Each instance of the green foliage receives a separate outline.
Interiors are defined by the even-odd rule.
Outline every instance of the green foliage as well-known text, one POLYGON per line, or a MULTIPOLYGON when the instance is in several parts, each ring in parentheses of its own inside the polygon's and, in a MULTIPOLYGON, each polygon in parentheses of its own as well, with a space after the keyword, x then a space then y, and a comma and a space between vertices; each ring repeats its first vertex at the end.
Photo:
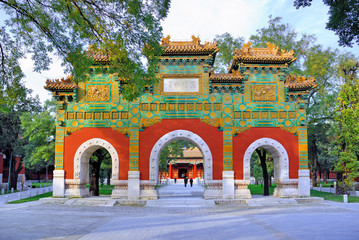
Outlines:
POLYGON ((55 133, 56 129, 55 124, 55 105, 53 101, 46 101, 43 111, 39 112, 26 112, 20 117, 21 121, 21 127, 23 130, 23 136, 28 140, 28 144, 25 147, 26 151, 25 156, 25 164, 26 168, 37 170, 41 170, 42 168, 50 166, 54 164, 55 148, 55 133))
POLYGON ((273 43, 281 49, 286 50, 293 50, 298 60, 290 66, 292 73, 301 73, 301 65, 303 61, 305 53, 307 53, 309 49, 313 44, 316 39, 313 35, 302 34, 301 36, 294 30, 293 30, 289 24, 285 24, 281 22, 281 18, 279 17, 272 18, 272 16, 269 16, 268 26, 257 30, 257 34, 250 37, 251 42, 253 47, 267 47, 267 42, 273 43))
POLYGON ((358 76, 359 68, 359 62, 355 61, 346 61, 341 66, 344 81, 344 83, 341 87, 338 95, 335 121, 337 125, 337 144, 335 153, 338 157, 338 161, 336 165, 336 170, 342 173, 342 178, 339 184, 345 193, 348 190, 355 178, 359 176, 359 80, 358 76))
MULTIPOLYGON (((328 11, 329 19, 326 28, 335 32, 339 37, 339 46, 345 46, 352 47, 354 42, 359 43, 359 12, 358 1, 356 0, 335 1, 331 0, 323 0, 323 3, 329 7, 329 13, 328 11)), ((312 0, 295 0, 293 5, 297 8, 309 6, 311 5, 312 0)))
MULTIPOLYGON (((341 195, 335 195, 334 193, 322 192, 314 190, 310 190, 310 195, 313 197, 320 197, 325 199, 323 200, 326 200, 338 202, 343 202, 343 196, 341 195)), ((348 196, 348 203, 359 203, 359 197, 353 196, 348 196)))
MULTIPOLYGON (((261 185, 249 185, 248 187, 251 193, 251 195, 263 195, 264 193, 264 187, 261 185)), ((276 186, 275 184, 269 187, 269 194, 273 194, 274 190, 274 189, 276 186)))
POLYGON ((197 146, 193 144, 192 143, 185 140, 178 140, 171 143, 164 148, 161 153, 159 161, 159 171, 164 171, 162 172, 168 171, 168 165, 171 160, 175 158, 179 158, 183 157, 183 152, 185 148, 193 148, 197 146))
POLYGON ((241 37, 236 38, 227 32, 225 33, 220 35, 216 35, 214 39, 218 44, 220 51, 217 56, 214 67, 215 71, 223 73, 227 72, 227 69, 230 65, 233 59, 234 50, 237 49, 241 49, 241 48, 244 43, 244 39, 245 38, 241 37))
POLYGON ((42 198, 51 197, 52 197, 52 192, 53 191, 49 192, 35 196, 27 198, 26 198, 19 200, 9 202, 9 204, 16 204, 23 203, 27 202, 36 201, 42 198))
POLYGON ((111 60, 110 67, 110 72, 116 72, 122 77, 128 79, 128 83, 123 93, 126 99, 131 100, 138 97, 141 92, 141 88, 146 84, 151 84, 154 80, 158 57, 161 50, 159 43, 162 36, 162 29, 160 23, 167 15, 171 0, 142 1, 138 0, 104 0, 100 1, 70 0, 30 0, 6 1, 0 1, 0 10, 6 13, 5 24, 1 29, 0 36, 1 40, 7 38, 6 42, 0 41, 0 47, 2 58, 1 83, 9 82, 12 78, 7 76, 15 75, 21 77, 21 70, 18 66, 18 60, 26 53, 31 54, 35 66, 34 71, 40 71, 48 69, 50 61, 49 53, 54 52, 62 59, 67 71, 73 75, 78 81, 85 79, 92 61, 84 52, 91 44, 94 51, 99 51, 110 56, 111 60), (13 68, 11 62, 15 64, 13 68))

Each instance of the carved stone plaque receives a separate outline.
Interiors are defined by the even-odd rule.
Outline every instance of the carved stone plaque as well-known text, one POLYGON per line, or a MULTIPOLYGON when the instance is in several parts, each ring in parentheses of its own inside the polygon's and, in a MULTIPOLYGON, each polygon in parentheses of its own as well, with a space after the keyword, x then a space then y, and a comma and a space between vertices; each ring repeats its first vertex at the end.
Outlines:
POLYGON ((252 97, 253 101, 275 101, 277 100, 276 85, 271 85, 253 84, 252 87, 252 97))
POLYGON ((87 84, 86 87, 86 101, 92 102, 93 101, 110 101, 111 91, 111 85, 93 85, 87 84))
POLYGON ((164 78, 163 81, 163 92, 171 93, 173 92, 177 93, 184 92, 198 92, 199 90, 199 79, 197 78, 164 78))

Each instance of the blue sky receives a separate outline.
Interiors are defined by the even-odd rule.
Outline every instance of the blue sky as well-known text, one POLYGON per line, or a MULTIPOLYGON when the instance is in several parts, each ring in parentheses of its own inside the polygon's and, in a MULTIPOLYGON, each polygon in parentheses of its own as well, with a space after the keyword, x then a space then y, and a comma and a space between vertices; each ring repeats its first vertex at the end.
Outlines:
MULTIPOLYGON (((192 35, 199 36, 202 42, 207 41, 212 41, 215 35, 227 32, 231 33, 234 37, 243 36, 247 42, 251 34, 255 34, 257 29, 267 26, 268 18, 269 15, 282 17, 282 23, 288 23, 300 34, 304 33, 317 35, 317 43, 321 44, 325 47, 337 48, 341 51, 349 51, 359 56, 359 46, 357 45, 353 48, 343 48, 338 46, 338 38, 334 32, 325 29, 326 22, 328 21, 328 8, 323 4, 321 0, 314 0, 312 7, 296 10, 293 6, 293 0, 172 0, 171 7, 167 18, 162 23, 164 36, 171 35, 171 40, 191 40, 192 35)), ((21 61, 22 68, 26 76, 25 81, 27 87, 33 89, 34 93, 39 95, 42 102, 52 96, 43 88, 45 84, 46 79, 60 78, 65 76, 61 67, 60 61, 54 59, 50 70, 40 73, 42 74, 32 72, 33 65, 30 57, 21 61)))

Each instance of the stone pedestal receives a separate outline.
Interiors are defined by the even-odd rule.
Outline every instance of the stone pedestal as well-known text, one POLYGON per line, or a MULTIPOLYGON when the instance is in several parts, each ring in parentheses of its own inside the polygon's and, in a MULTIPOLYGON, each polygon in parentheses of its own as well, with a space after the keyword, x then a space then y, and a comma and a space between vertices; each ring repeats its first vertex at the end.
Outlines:
POLYGON ((129 171, 128 174, 128 199, 139 199, 140 197, 140 172, 138 171, 129 171))
POLYGON ((64 177, 65 171, 63 170, 54 170, 53 173, 53 197, 64 197, 65 193, 65 182, 64 177))
POLYGON ((234 199, 234 171, 223 171, 223 182, 222 191, 223 191, 222 195, 223 199, 234 199))
POLYGON ((218 199, 222 198, 222 192, 223 194, 222 187, 223 184, 221 180, 208 180, 204 183, 205 189, 203 197, 206 199, 218 199))
POLYGON ((80 179, 66 179, 65 182, 65 197, 78 197, 82 198, 87 197, 91 194, 89 194, 89 190, 87 187, 87 183, 85 182, 80 183, 80 179))
POLYGON ((298 187, 299 197, 309 197, 310 195, 310 173, 309 169, 302 169, 298 170, 298 187))
POLYGON ((249 199, 251 198, 251 194, 249 189, 248 188, 249 183, 250 185, 250 180, 236 180, 234 181, 235 187, 235 198, 238 199, 249 199))
MULTIPOLYGON (((158 190, 156 189, 156 185, 154 181, 140 181, 140 198, 143 199, 150 199, 148 200, 154 199, 158 199, 158 190)), ((169 182, 168 178, 167 181, 169 182)))
POLYGON ((0 187, 1 187, 3 176, 2 172, 1 174, 0 172, 0 187))
POLYGON ((126 180, 111 180, 111 184, 114 185, 114 189, 112 191, 111 198, 123 199, 127 199, 128 195, 128 181, 126 180))
POLYGON ((298 179, 287 179, 283 180, 275 180, 275 182, 277 186, 274 190, 273 196, 276 197, 283 197, 281 198, 288 197, 297 197, 299 196, 298 191, 298 179))

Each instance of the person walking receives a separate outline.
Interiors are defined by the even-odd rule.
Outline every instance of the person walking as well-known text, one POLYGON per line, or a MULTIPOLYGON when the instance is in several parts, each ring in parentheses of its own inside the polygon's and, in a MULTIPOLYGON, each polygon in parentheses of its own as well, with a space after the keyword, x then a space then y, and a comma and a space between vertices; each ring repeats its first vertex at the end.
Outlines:
POLYGON ((190 185, 192 188, 193 184, 193 178, 191 178, 190 181, 190 185))
POLYGON ((188 181, 187 175, 184 180, 184 185, 186 188, 188 181))

